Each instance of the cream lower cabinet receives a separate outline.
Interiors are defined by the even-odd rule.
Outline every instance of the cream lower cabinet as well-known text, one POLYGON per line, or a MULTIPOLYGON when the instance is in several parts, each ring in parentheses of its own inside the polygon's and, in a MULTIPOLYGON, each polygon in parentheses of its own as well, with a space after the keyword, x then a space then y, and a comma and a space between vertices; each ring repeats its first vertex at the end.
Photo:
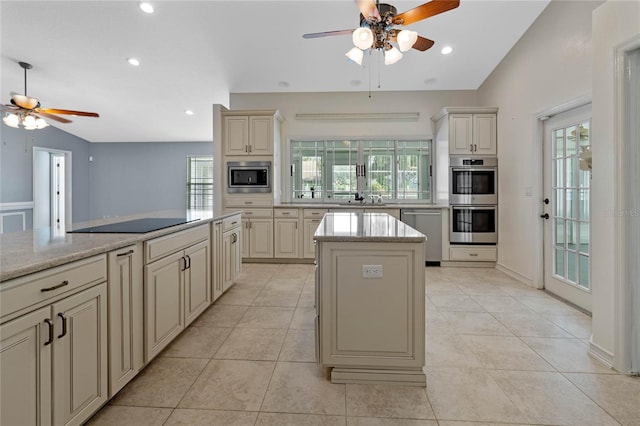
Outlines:
POLYGON ((243 231, 241 214, 237 214, 228 217, 223 220, 222 225, 223 234, 221 236, 221 253, 219 258, 220 272, 220 294, 232 286, 235 280, 242 271, 242 252, 243 242, 242 238, 243 231))
POLYGON ((243 211, 242 223, 243 227, 242 232, 242 254, 243 258, 274 258, 274 236, 273 209, 248 209, 243 211))
POLYGON ((137 374, 144 364, 143 333, 144 312, 143 293, 142 243, 108 253, 108 304, 109 332, 108 336, 109 356, 109 397, 113 396, 137 374))
POLYGON ((303 221, 303 258, 311 259, 315 257, 315 242, 313 236, 322 219, 306 219, 306 217, 303 221))
POLYGON ((145 260, 160 258, 144 266, 145 318, 145 361, 148 362, 170 343, 185 327, 207 308, 211 301, 211 282, 210 278, 211 258, 209 237, 210 231, 207 224, 145 242, 145 260))
POLYGON ((1 304, 3 319, 0 328, 0 425, 80 425, 107 400, 107 316, 106 263, 104 255, 88 259, 3 283, 1 304))
POLYGON ((300 234, 299 229, 298 208, 278 208, 274 210, 274 257, 279 258, 300 258, 299 248, 300 234))

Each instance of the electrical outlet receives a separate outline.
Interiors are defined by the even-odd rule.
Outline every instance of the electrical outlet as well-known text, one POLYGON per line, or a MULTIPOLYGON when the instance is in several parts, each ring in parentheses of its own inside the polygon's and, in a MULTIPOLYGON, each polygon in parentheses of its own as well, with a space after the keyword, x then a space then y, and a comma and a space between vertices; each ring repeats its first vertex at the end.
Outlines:
POLYGON ((362 265, 362 277, 365 278, 382 278, 383 276, 383 266, 381 265, 362 265))

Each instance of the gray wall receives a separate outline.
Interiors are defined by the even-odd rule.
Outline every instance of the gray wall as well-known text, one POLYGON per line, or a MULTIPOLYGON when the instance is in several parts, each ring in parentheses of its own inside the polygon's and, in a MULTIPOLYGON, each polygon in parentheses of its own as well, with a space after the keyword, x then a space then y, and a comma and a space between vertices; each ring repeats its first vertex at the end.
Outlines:
MULTIPOLYGON (((181 209, 186 207, 186 157, 190 155, 212 155, 213 147, 212 142, 115 143, 92 143, 51 126, 41 130, 27 131, 0 125, 0 203, 23 202, 33 202, 33 146, 72 151, 72 168, 73 222, 77 223, 98 218, 131 214, 164 209, 181 209), (90 155, 94 161, 89 162, 90 155)), ((31 212, 27 212, 27 228, 31 227, 31 212)))
POLYGON ((187 164, 186 157, 192 155, 213 155, 213 144, 209 142, 179 142, 173 143, 160 142, 156 143, 99 143, 91 144, 91 154, 93 158, 91 165, 91 186, 90 205, 91 219, 124 215, 167 209, 184 209, 186 205, 186 188, 187 164))
POLYGON ((90 216, 89 196, 91 188, 90 172, 88 158, 90 154, 90 144, 85 140, 70 134, 52 126, 39 130, 32 130, 16 129, 0 124, 0 203, 19 202, 33 202, 33 146, 72 151, 72 160, 73 222, 89 220, 90 216))

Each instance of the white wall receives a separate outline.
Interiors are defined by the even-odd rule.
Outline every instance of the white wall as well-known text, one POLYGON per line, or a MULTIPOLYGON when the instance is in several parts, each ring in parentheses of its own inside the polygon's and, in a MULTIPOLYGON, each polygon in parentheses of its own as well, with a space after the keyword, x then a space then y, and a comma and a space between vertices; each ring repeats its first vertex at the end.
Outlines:
POLYGON ((532 159, 542 150, 535 140, 535 114, 574 99, 591 95, 592 67, 591 12, 601 3, 594 1, 563 1, 553 0, 478 90, 480 104, 499 107, 498 120, 499 196, 499 264, 533 283, 536 266, 536 229, 541 226, 539 217, 542 207, 541 200, 524 194, 527 189, 541 187, 542 183, 536 177, 542 176, 534 167, 532 159))
MULTIPOLYGON (((614 77, 615 68, 614 59, 617 47, 640 34, 640 1, 609 1, 594 11, 593 18, 593 38, 594 42, 593 67, 593 102, 592 139, 598 142, 593 144, 592 209, 592 253, 593 305, 592 345, 597 350, 604 351, 600 355, 605 357, 615 353, 616 322, 615 317, 616 309, 615 300, 616 252, 615 229, 614 225, 616 206, 615 192, 616 160, 615 156, 619 149, 616 145, 616 138, 621 129, 617 128, 617 123, 621 123, 616 116, 615 82, 614 77)), ((622 367, 616 362, 617 367, 622 367)))
MULTIPOLYGON (((250 109, 278 109, 283 117, 281 140, 282 144, 281 151, 284 155, 288 155, 287 140, 298 137, 433 137, 431 117, 437 114, 444 106, 477 106, 477 91, 417 91, 413 92, 372 92, 371 99, 366 92, 297 93, 281 94, 231 94, 231 110, 250 109), (328 121, 296 120, 296 114, 327 113, 392 113, 419 112, 418 121, 384 121, 380 122, 360 121, 328 121)), ((283 201, 288 201, 289 192, 283 189, 283 201)), ((282 183, 288 182, 282 169, 282 183)))

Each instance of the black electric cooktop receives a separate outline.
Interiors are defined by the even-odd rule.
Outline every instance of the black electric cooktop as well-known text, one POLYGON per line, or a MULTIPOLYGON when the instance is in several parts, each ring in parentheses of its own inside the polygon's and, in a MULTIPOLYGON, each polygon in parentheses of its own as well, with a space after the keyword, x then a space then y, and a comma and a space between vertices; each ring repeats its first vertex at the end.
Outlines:
POLYGON ((199 219, 188 220, 183 217, 181 218, 145 218, 121 222, 104 225, 90 227, 68 231, 70 233, 145 233, 162 229, 194 221, 199 219))

